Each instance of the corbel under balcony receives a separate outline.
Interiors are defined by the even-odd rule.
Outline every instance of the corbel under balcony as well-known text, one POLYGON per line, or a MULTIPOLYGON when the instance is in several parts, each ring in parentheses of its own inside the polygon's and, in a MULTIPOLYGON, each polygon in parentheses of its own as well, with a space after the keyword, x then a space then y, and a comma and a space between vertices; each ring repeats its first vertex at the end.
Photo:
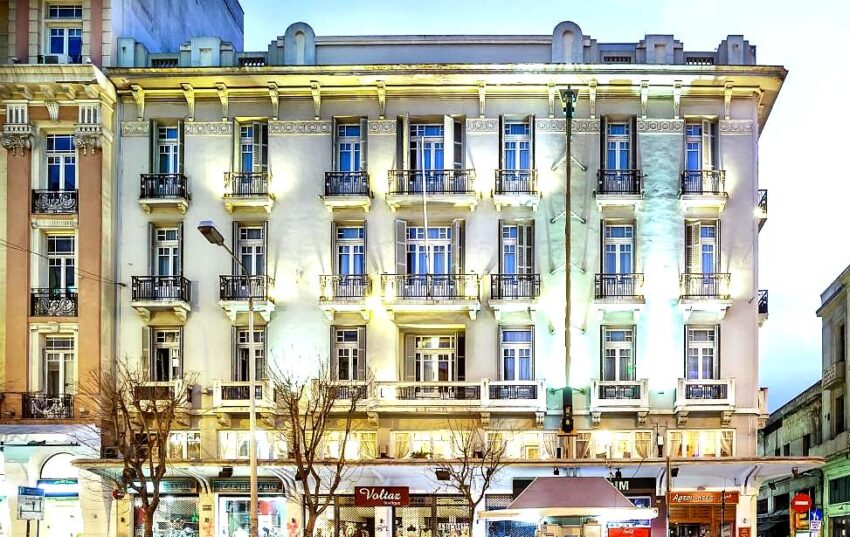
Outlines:
POLYGON ((522 314, 527 315, 528 319, 532 320, 536 311, 540 289, 540 274, 534 273, 530 274, 490 274, 490 280, 491 286, 489 304, 497 321, 501 321, 508 316, 516 314, 522 314))
POLYGON ((348 313, 359 314, 364 321, 369 321, 372 313, 366 303, 366 299, 371 293, 371 278, 367 275, 321 275, 320 280, 321 294, 319 300, 319 305, 330 321, 334 321, 335 313, 348 313))
POLYGON ((325 172, 324 194, 320 197, 328 210, 333 211, 337 209, 361 209, 365 212, 369 211, 373 195, 370 189, 368 173, 364 171, 346 172, 335 171, 333 172, 325 172))
POLYGON ((172 312, 180 321, 185 323, 188 315, 191 311, 191 282, 185 278, 178 276, 173 277, 167 276, 132 276, 132 294, 131 305, 147 324, 150 320, 153 313, 160 312, 172 312))

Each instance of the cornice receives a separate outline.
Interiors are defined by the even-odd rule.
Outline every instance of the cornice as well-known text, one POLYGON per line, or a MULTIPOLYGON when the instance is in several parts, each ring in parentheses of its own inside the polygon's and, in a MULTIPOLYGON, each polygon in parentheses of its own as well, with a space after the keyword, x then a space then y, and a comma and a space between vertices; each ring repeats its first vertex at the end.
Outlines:
POLYGON ((286 135, 330 135, 332 130, 332 122, 327 120, 315 120, 285 121, 271 120, 269 123, 269 134, 286 135))

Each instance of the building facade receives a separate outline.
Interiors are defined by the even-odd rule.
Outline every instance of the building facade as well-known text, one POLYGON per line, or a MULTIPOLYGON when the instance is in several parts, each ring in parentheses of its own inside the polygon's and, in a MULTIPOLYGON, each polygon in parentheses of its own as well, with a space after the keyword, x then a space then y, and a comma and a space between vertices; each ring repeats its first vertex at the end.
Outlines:
MULTIPOLYGON (((196 37, 176 50, 155 54, 127 39, 109 76, 116 90, 117 177, 114 188, 116 280, 130 285, 117 289, 115 352, 148 371, 151 383, 169 385, 186 372, 198 372, 191 422, 172 436, 175 452, 188 479, 175 479, 158 516, 162 526, 190 519, 201 536, 230 535, 247 520, 247 365, 328 372, 343 383, 367 383, 367 398, 356 417, 357 479, 344 484, 322 524, 323 536, 362 530, 370 535, 518 533, 521 529, 470 523, 460 499, 434 477, 434 468, 451 457, 452 423, 470 424, 509 439, 510 463, 480 508, 505 506, 521 480, 553 473, 618 477, 634 498, 659 508, 660 517, 638 533, 682 536, 755 532, 759 480, 779 469, 752 471, 766 409, 766 391, 758 388, 757 331, 767 312, 766 294, 758 288, 758 234, 767 216, 766 192, 758 188, 758 140, 785 76, 784 68, 756 65, 755 48, 740 36, 728 36, 713 52, 689 52, 670 35, 649 35, 635 44, 601 44, 567 21, 545 36, 316 36, 309 24, 294 23, 264 51, 238 53, 226 39, 196 37), (357 507, 352 500, 355 485, 408 486, 410 506, 357 507), (251 277, 194 230, 201 220, 213 220, 251 277), (559 90, 568 86, 579 90, 569 157, 559 90), (569 357, 565 351, 566 270, 571 275, 569 357), (254 335, 247 328, 249 294, 256 307, 254 335), (568 208, 564 193, 566 165, 573 167, 568 208), (565 413, 575 421, 569 435, 558 434, 565 413), (253 339, 263 349, 251 357, 248 343, 253 339), (571 234, 565 242, 564 218, 571 218, 571 234)), ((283 532, 287 520, 301 520, 298 493, 267 383, 260 406, 261 526, 283 532)), ((118 536, 138 531, 129 497, 119 506, 118 536)), ((323 447, 333 458, 337 444, 332 433, 323 447)), ((91 461, 93 470, 115 462, 91 461)))

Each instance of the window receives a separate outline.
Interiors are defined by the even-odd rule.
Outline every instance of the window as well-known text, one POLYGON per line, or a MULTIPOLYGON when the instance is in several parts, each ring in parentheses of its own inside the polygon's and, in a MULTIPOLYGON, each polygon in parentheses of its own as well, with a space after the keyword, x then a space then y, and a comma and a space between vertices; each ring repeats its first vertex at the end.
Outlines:
POLYGON ((607 151, 606 158, 606 169, 611 170, 625 170, 630 169, 631 133, 631 127, 629 123, 625 122, 612 122, 607 125, 607 133, 606 142, 607 151))
MULTIPOLYGON (((250 331, 242 328, 234 328, 235 346, 233 376, 233 380, 244 382, 249 380, 250 376, 250 368, 251 344, 250 331)), ((267 378, 265 354, 265 329, 254 330, 253 345, 255 365, 255 380, 261 380, 267 378)))
POLYGON ((368 431, 350 431, 346 439, 344 431, 327 431, 324 440, 323 440, 326 452, 326 456, 334 459, 339 458, 343 439, 345 439, 345 458, 349 460, 355 460, 372 459, 377 458, 377 433, 368 431))
POLYGON ((503 168, 507 170, 528 170, 532 169, 531 136, 529 122, 527 121, 518 122, 514 121, 505 121, 503 131, 503 168))
POLYGON ((346 172, 358 172, 361 168, 361 126, 358 124, 338 125, 336 135, 337 135, 336 150, 336 165, 337 171, 346 172))
MULTIPOLYGON (((465 335, 461 333, 427 335, 411 334, 405 335, 405 380, 421 382, 442 382, 461 381, 465 380, 465 335)), ((417 395, 427 398, 426 388, 419 388, 417 395)), ((437 387, 433 394, 437 398, 440 394, 437 387)))
POLYGON ((82 59, 81 53, 82 43, 82 28, 78 27, 52 27, 49 28, 49 37, 48 54, 55 55, 64 55, 68 56, 70 63, 81 63, 82 59))
MULTIPOLYGON (((411 169, 427 171, 436 170, 442 170, 446 168, 444 161, 444 124, 416 124, 410 126, 410 144, 409 149, 411 169)), ((427 191, 438 191, 438 188, 429 186, 427 191)), ((432 180, 437 181, 436 177, 432 180)))
POLYGON ((576 458, 600 458, 604 459, 617 458, 645 458, 650 456, 650 448, 652 437, 652 431, 593 431, 578 433, 576 441, 576 458))
POLYGON ((240 125, 240 171, 247 173, 258 173, 268 171, 268 135, 267 124, 264 122, 253 122, 240 125))
POLYGON ((693 274, 713 274, 719 271, 719 221, 697 221, 687 223, 685 233, 685 250, 686 256, 685 263, 686 273, 693 274))
MULTIPOLYGON (((237 251, 241 262, 250 275, 264 275, 266 270, 265 263, 265 226, 260 226, 238 225, 238 238, 237 251)), ((238 274, 242 274, 238 267, 234 267, 238 274)))
POLYGON ((841 477, 829 480, 829 503, 834 504, 850 502, 850 476, 841 477))
POLYGON ((806 457, 809 456, 811 445, 811 433, 805 434, 802 438, 802 456, 806 457))
POLYGON ((789 493, 784 493, 782 494, 778 494, 773 497, 773 511, 775 512, 789 509, 790 501, 790 497, 789 493))
POLYGON ((676 430, 668 432, 668 455, 672 457, 689 458, 712 457, 730 457, 734 455, 734 445, 735 431, 727 429, 721 430, 676 430))
POLYGON ((416 431, 414 432, 395 432, 391 433, 394 457, 398 459, 405 458, 423 458, 444 459, 454 456, 454 450, 450 431, 416 431))
POLYGON ((835 399, 835 406, 834 410, 835 424, 835 435, 840 434, 846 430, 845 415, 845 409, 844 394, 838 395, 835 399))
POLYGON ((47 172, 47 189, 51 191, 72 191, 76 189, 76 151, 73 136, 69 135, 48 135, 46 140, 47 172))
POLYGON ((846 324, 844 323, 838 324, 837 333, 836 357, 835 362, 840 362, 846 360, 846 324))
POLYGON ((497 446, 504 444, 505 448, 504 457, 514 459, 539 460, 544 457, 541 455, 546 451, 542 445, 540 433, 534 432, 528 432, 521 431, 512 433, 494 432, 487 432, 487 442, 497 446))
POLYGON ((450 274, 452 265, 452 226, 434 226, 426 228, 419 226, 408 226, 407 231, 407 266, 409 274, 450 274))
POLYGON ((171 432, 169 436, 168 449, 168 458, 171 460, 200 460, 200 432, 194 431, 180 431, 178 432, 171 432))
POLYGON ((65 289, 70 290, 76 290, 75 269, 75 237, 72 235, 47 235, 47 244, 48 284, 50 289, 55 290, 65 289))
POLYGON ((719 379, 718 337, 719 327, 715 326, 690 326, 686 327, 687 337, 687 379, 719 379))
POLYGON ((634 272, 633 256, 634 246, 634 226, 630 224, 604 222, 602 268, 603 274, 628 274, 634 272))
POLYGON ((332 327, 332 361, 331 365, 333 378, 340 381, 365 381, 366 364, 365 343, 365 327, 332 327))
POLYGON ((757 500, 757 515, 764 515, 768 514, 768 498, 761 498, 757 500))
POLYGON ((783 447, 783 456, 788 457, 791 455, 791 448, 790 444, 785 444, 783 447))
POLYGON ((533 328, 500 328, 501 365, 502 380, 509 381, 529 381, 534 379, 533 358, 533 328))
POLYGON ((152 253, 154 260, 153 267, 155 276, 170 277, 182 275, 180 244, 181 246, 180 227, 160 227, 153 229, 154 243, 153 242, 152 253))
POLYGON ((44 362, 42 371, 44 375, 43 382, 44 389, 48 396, 56 396, 74 393, 76 374, 75 346, 74 337, 69 335, 61 336, 48 336, 44 338, 44 349, 43 356, 44 362))
POLYGON ((715 123, 708 121, 688 121, 685 126, 685 171, 712 170, 716 168, 715 153, 716 127, 715 123))
MULTIPOLYGON (((250 431, 219 431, 219 442, 220 458, 227 460, 247 460, 249 456, 249 449, 250 431)), ((285 458, 288 454, 285 441, 280 433, 273 431, 256 431, 257 458, 267 460, 279 458, 285 458)))
POLYGON ((335 229, 336 259, 337 275, 363 275, 365 272, 365 227, 362 225, 337 225, 335 229))
POLYGON ((82 5, 48 5, 48 19, 82 19, 82 5))
POLYGON ((602 380, 609 381, 630 381, 635 380, 634 331, 632 327, 602 327, 602 333, 603 337, 602 380))
POLYGON ((534 228, 533 223, 500 223, 500 273, 508 275, 513 274, 532 274, 534 270, 534 228))
POLYGON ((182 373, 181 346, 182 337, 181 329, 177 328, 173 329, 153 328, 152 331, 153 354, 151 366, 151 381, 162 382, 172 381, 181 377, 182 373))
POLYGON ((181 164, 181 126, 176 125, 174 126, 157 126, 157 136, 156 140, 157 148, 157 159, 158 169, 153 171, 162 174, 177 174, 182 173, 181 164))

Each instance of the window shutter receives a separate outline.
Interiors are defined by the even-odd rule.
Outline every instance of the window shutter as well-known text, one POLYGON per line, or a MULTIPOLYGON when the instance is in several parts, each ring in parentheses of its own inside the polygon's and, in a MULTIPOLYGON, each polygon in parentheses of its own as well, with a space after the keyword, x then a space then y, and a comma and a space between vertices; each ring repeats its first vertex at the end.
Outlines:
POLYGON ((498 261, 498 274, 503 274, 503 257, 504 259, 503 241, 504 219, 499 219, 498 224, 498 255, 497 253, 498 261))
MULTIPOLYGON (((232 224, 232 250, 236 259, 241 259, 239 234, 240 226, 239 222, 234 221, 232 224)), ((232 275, 242 275, 241 267, 234 258, 231 262, 232 266, 232 275)))
POLYGON ((184 121, 179 119, 177 125, 178 147, 178 168, 177 173, 185 174, 184 161, 185 146, 184 145, 184 121))
POLYGON ((339 275, 339 268, 337 246, 337 224, 334 220, 331 223, 331 238, 330 242, 331 246, 331 270, 333 275, 339 275))
POLYGON ((363 275, 368 275, 368 249, 367 244, 368 236, 367 225, 367 221, 364 220, 362 223, 363 229, 363 260, 364 258, 363 267, 363 275))
POLYGON ((156 259, 157 254, 155 245, 156 243, 156 226, 152 223, 148 223, 148 275, 156 275, 157 266, 156 259))
POLYGON ((454 156, 454 169, 465 169, 465 153, 464 149, 465 135, 465 120, 462 118, 454 120, 453 152, 454 156))
POLYGON ((450 169, 455 168, 454 149, 455 136, 454 119, 450 116, 444 114, 443 119, 444 132, 443 143, 443 169, 450 169))
POLYGON ((184 272, 183 260, 184 258, 184 224, 181 220, 178 225, 178 267, 177 276, 182 276, 184 272))
POLYGON ((358 350, 357 373, 356 379, 361 381, 366 380, 366 363, 367 359, 366 334, 366 327, 364 326, 357 327, 358 335, 358 350))
POLYGON ((711 163, 713 169, 720 169, 718 146, 718 123, 715 121, 709 122, 709 123, 711 131, 711 156, 712 154, 711 163))
POLYGON ((535 361, 536 361, 535 338, 535 328, 533 325, 529 327, 531 338, 531 347, 530 351, 531 361, 531 379, 536 379, 536 366, 535 361))
POLYGON ((403 358, 404 362, 404 380, 409 382, 414 381, 416 376, 415 367, 416 367, 415 360, 415 336, 412 334, 404 334, 404 354, 403 358))
POLYGON ((396 169, 401 170, 405 170, 410 169, 409 126, 409 117, 406 113, 397 117, 397 146, 396 169))
POLYGON ((270 257, 269 252, 269 226, 267 220, 262 223, 263 235, 263 252, 264 258, 262 275, 270 275, 269 264, 270 257))
POLYGON ((497 378, 503 381, 512 380, 505 378, 504 371, 504 352, 502 344, 504 326, 497 326, 495 333, 497 339, 495 347, 497 351, 497 361, 496 365, 497 369, 497 378))
POLYGON ((607 116, 601 114, 600 119, 600 135, 599 142, 600 144, 599 149, 599 170, 603 172, 606 168, 607 160, 607 116))
POLYGON ((707 120, 703 120, 701 126, 702 137, 701 141, 702 151, 702 161, 701 165, 703 170, 709 170, 713 169, 713 155, 712 126, 712 122, 707 120))
POLYGON ((332 325, 329 328, 329 371, 332 380, 339 380, 338 371, 338 364, 336 344, 336 326, 332 325))
POLYGON ((396 274, 402 275, 408 273, 407 260, 406 236, 407 234, 407 222, 403 220, 397 219, 395 222, 395 230, 396 250, 395 254, 396 260, 396 274))
POLYGON ((332 162, 331 171, 340 171, 339 162, 339 146, 338 131, 339 123, 337 117, 332 117, 331 144, 331 154, 332 162))
POLYGON ((713 379, 718 379, 722 378, 721 375, 721 327, 719 324, 714 326, 715 334, 715 346, 714 375, 713 379))
POLYGON ((268 171, 270 167, 269 165, 268 146, 268 124, 266 121, 258 123, 258 129, 260 132, 261 158, 262 167, 262 171, 268 171))
POLYGON ((360 117, 360 165, 359 170, 365 173, 368 169, 368 121, 366 117, 360 117))
POLYGON ((504 131, 505 125, 505 119, 504 114, 500 114, 498 120, 498 137, 499 149, 498 147, 499 155, 499 169, 505 169, 505 153, 504 155, 505 139, 504 131))
POLYGON ((610 380, 605 377, 605 366, 604 362, 605 358, 605 326, 600 325, 599 330, 599 379, 603 380, 610 380))
POLYGON ((464 219, 455 219, 452 223, 452 264, 451 271, 455 274, 464 274, 464 268, 465 223, 464 219))
POLYGON ((235 381, 241 380, 241 372, 239 371, 238 340, 238 328, 232 325, 231 330, 231 379, 235 381))
MULTIPOLYGON (((535 115, 530 115, 528 119, 529 125, 529 138, 530 142, 529 147, 529 154, 530 166, 531 170, 536 170, 535 145, 536 140, 535 127, 535 115)), ((569 165, 571 163, 566 163, 569 165)))
POLYGON ((151 119, 149 122, 149 148, 150 152, 149 159, 149 173, 158 173, 159 169, 158 162, 159 162, 158 153, 158 124, 156 120, 151 119))
POLYGON ((256 369, 256 373, 259 379, 269 379, 269 369, 267 348, 268 342, 268 326, 264 325, 259 329, 262 333, 262 346, 261 350, 262 362, 262 370, 259 368, 256 369))
POLYGON ((182 325, 178 329, 178 336, 179 340, 178 351, 178 360, 177 377, 182 379, 183 375, 184 351, 184 330, 182 325))
POLYGON ((685 273, 696 273, 700 271, 700 247, 699 243, 700 235, 700 221, 686 222, 685 235, 685 273))
POLYGON ((600 220, 599 239, 599 270, 600 274, 605 274, 605 242, 606 220, 600 220))
MULTIPOLYGON (((466 381, 465 370, 465 332, 458 332, 456 335, 456 347, 457 345, 455 365, 456 369, 455 374, 455 380, 460 381, 466 381)), ((481 397, 485 397, 483 393, 481 397)))
POLYGON ((632 333, 631 358, 631 378, 627 379, 633 381, 637 379, 637 375, 636 368, 638 362, 637 357, 637 326, 632 324, 631 329, 632 333))
POLYGON ((683 349, 684 347, 683 365, 684 371, 682 377, 687 379, 691 377, 689 377, 688 367, 689 345, 689 325, 685 324, 683 327, 683 349))
POLYGON ((233 125, 232 129, 233 131, 231 171, 236 172, 241 171, 241 124, 235 117, 232 121, 233 125))
POLYGON ((534 274, 534 222, 532 221, 518 226, 518 273, 523 274, 534 274))
POLYGON ((632 116, 630 119, 630 152, 629 156, 630 160, 630 168, 634 170, 638 169, 639 165, 639 148, 638 143, 637 120, 637 116, 632 116))
POLYGON ((150 357, 151 345, 151 327, 143 326, 142 328, 141 349, 142 373, 145 379, 152 378, 150 357))

